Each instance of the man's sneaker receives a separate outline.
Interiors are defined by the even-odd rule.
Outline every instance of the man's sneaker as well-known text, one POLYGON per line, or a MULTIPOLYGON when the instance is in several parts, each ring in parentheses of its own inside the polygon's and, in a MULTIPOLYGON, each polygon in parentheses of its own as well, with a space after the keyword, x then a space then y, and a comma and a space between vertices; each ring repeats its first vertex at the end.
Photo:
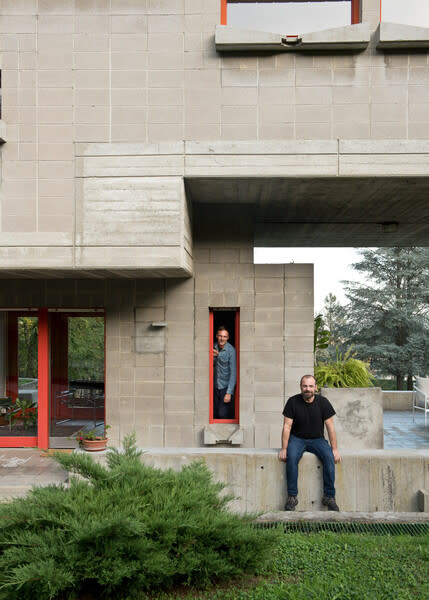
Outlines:
POLYGON ((294 511, 296 506, 298 503, 297 497, 295 496, 288 496, 285 506, 285 511, 294 511))
POLYGON ((328 510, 333 511, 338 511, 340 510, 336 502, 334 497, 325 497, 325 495, 322 499, 322 504, 326 506, 327 506, 328 510))

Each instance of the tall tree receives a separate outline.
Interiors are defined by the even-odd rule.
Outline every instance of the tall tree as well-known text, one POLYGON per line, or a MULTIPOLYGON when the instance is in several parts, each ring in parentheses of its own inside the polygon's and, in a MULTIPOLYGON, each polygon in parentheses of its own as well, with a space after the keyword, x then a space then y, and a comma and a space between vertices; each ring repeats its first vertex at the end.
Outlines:
POLYGON ((330 293, 324 298, 324 305, 322 311, 322 315, 326 326, 330 333, 329 343, 334 347, 342 342, 341 335, 341 329, 346 321, 346 312, 345 307, 338 302, 337 298, 334 294, 330 293))
POLYGON ((397 389, 403 389, 404 378, 407 377, 407 388, 412 389, 412 377, 429 373, 429 248, 405 248, 393 247, 361 250, 362 261, 354 264, 353 268, 366 274, 368 280, 367 284, 347 282, 345 288, 349 303, 347 310, 347 324, 342 330, 348 340, 353 343, 358 357, 371 361, 371 366, 382 374, 390 374, 396 377, 397 389))

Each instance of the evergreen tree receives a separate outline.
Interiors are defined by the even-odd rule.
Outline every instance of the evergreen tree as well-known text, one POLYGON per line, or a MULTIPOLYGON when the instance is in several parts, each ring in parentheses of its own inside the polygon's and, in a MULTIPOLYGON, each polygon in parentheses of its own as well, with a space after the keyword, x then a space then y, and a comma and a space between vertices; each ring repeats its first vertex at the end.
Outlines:
POLYGON ((322 313, 325 324, 330 333, 330 338, 329 342, 331 346, 335 347, 343 341, 341 337, 341 329, 344 325, 346 321, 346 309, 338 302, 337 298, 334 294, 330 293, 325 298, 322 313))
POLYGON ((429 248, 394 248, 361 249, 362 260, 352 266, 358 271, 365 273, 369 283, 345 282, 346 294, 350 302, 347 308, 347 324, 340 329, 348 342, 353 344, 358 357, 370 361, 371 366, 381 374, 396 376, 397 389, 403 389, 404 378, 407 377, 407 388, 412 390, 412 378, 416 375, 424 375, 429 373, 429 248))

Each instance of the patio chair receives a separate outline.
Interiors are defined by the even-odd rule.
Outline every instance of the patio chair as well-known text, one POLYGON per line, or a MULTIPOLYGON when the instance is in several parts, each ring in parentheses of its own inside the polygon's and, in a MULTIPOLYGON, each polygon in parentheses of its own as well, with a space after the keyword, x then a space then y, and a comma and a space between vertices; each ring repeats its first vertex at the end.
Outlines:
POLYGON ((424 410, 425 428, 427 427, 427 416, 429 412, 429 378, 416 377, 416 381, 414 385, 413 396, 413 422, 415 415, 415 410, 424 410))

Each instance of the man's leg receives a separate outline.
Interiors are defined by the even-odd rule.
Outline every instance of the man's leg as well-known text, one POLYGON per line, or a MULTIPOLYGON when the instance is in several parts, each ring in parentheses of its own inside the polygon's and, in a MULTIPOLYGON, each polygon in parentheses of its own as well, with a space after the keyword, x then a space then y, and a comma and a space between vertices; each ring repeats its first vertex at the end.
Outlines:
POLYGON ((335 464, 332 450, 326 439, 322 438, 311 440, 307 440, 309 444, 307 450, 313 453, 321 460, 323 467, 324 497, 335 498, 335 464))
POLYGON ((292 435, 290 435, 287 451, 286 466, 288 496, 296 497, 298 494, 298 487, 297 483, 298 479, 298 464, 306 448, 306 444, 305 441, 292 435))
POLYGON ((232 396, 231 400, 228 404, 224 402, 224 397, 226 393, 227 388, 219 390, 215 388, 214 399, 214 419, 233 419, 235 414, 234 396, 232 396))

